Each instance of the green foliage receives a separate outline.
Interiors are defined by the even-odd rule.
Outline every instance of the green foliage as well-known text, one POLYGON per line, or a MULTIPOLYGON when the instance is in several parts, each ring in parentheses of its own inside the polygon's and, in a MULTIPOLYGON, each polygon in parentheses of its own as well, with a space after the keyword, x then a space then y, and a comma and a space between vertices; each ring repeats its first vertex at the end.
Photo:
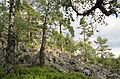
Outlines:
POLYGON ((108 60, 111 61, 107 63, 109 64, 108 67, 112 67, 110 68, 114 71, 120 71, 120 56, 117 58, 112 58, 108 60))
POLYGON ((83 19, 80 19, 80 25, 82 26, 77 28, 81 28, 82 32, 81 30, 80 35, 84 35, 84 39, 87 41, 88 38, 90 37, 94 34, 93 27, 89 25, 89 27, 87 21, 86 22, 85 18, 81 18, 83 19))
POLYGON ((99 37, 96 39, 98 40, 94 42, 97 44, 98 44, 97 51, 99 52, 97 54, 101 56, 101 58, 111 58, 111 55, 113 57, 112 53, 109 51, 111 50, 107 44, 107 40, 108 41, 106 38, 99 37))
MULTIPOLYGON (((38 11, 37 13, 30 4, 24 0, 24 1, 21 2, 22 3, 18 5, 15 7, 20 9, 18 10, 20 11, 16 12, 15 17, 15 22, 14 22, 16 38, 17 43, 21 42, 26 44, 25 45, 25 46, 31 49, 34 49, 34 46, 32 45, 37 45, 39 44, 40 46, 40 37, 37 36, 41 34, 41 30, 42 26, 43 25, 39 24, 39 22, 41 19, 41 15, 38 11), (37 42, 33 41, 36 40, 37 40, 37 42), (17 7, 18 6, 20 7, 17 7)), ((20 3, 20 1, 21 0, 19 0, 15 3, 20 3)), ((19 50, 21 49, 16 49, 19 50)))
MULTIPOLYGON (((111 54, 110 50, 111 50, 107 44, 107 39, 106 39, 99 37, 95 43, 98 44, 98 49, 94 49, 89 39, 94 33, 93 27, 89 25, 85 19, 85 18, 80 19, 80 27, 79 27, 82 31, 81 30, 80 35, 83 35, 84 39, 84 41, 80 40, 77 44, 75 41, 72 36, 74 36, 74 30, 72 25, 71 27, 71 19, 73 19, 72 14, 69 15, 64 17, 64 13, 61 12, 62 6, 67 10, 70 5, 70 0, 50 0, 50 1, 49 7, 47 1, 49 1, 49 0, 35 0, 37 3, 33 6, 37 6, 35 10, 26 0, 20 1, 22 0, 16 0, 15 11, 15 22, 14 22, 16 38, 16 43, 19 42, 25 43, 25 46, 29 48, 30 50, 34 50, 34 46, 35 47, 37 51, 38 48, 36 47, 40 47, 41 39, 41 34, 42 30, 40 30, 44 27, 43 25, 44 19, 47 18, 47 24, 48 28, 47 35, 48 33, 47 41, 49 44, 47 45, 54 45, 60 48, 62 44, 65 51, 73 52, 77 50, 81 51, 82 54, 86 53, 86 56, 89 62, 96 64, 98 61, 98 63, 102 63, 104 66, 108 67, 108 66, 114 69, 119 69, 120 67, 120 57, 115 59, 113 58, 113 54, 111 54), (104 60, 98 57, 96 61, 96 50, 97 50, 97 54, 102 56, 103 54, 104 60), (61 23, 61 32, 60 34, 58 30, 61 23), (66 32, 67 30, 67 34, 66 32), (65 35, 64 33, 65 31, 65 35)), ((43 69, 36 67, 38 68, 25 68, 21 67, 17 69, 17 73, 13 75, 11 79, 29 79, 27 78, 34 79, 78 79, 80 78, 85 79, 85 76, 81 75, 78 73, 62 73, 55 71, 57 70, 44 68, 43 69)), ((2 2, 0 2, 0 38, 5 38, 2 40, 6 41, 7 40, 6 36, 7 36, 9 21, 8 16, 9 18, 8 12, 9 14, 8 7, 10 6, 6 6, 6 0, 2 2)), ((1 67, 0 69, 0 79, 10 79, 10 75, 5 74, 1 67)), ((115 5, 117 5, 116 0, 112 2, 115 5)), ((76 4, 77 3, 82 1, 76 0, 76 4)), ((94 0, 90 0, 91 2, 94 0)))
POLYGON ((104 60, 102 60, 102 63, 101 60, 101 58, 97 58, 98 63, 100 63, 100 61, 102 65, 107 68, 111 69, 111 71, 118 73, 120 70, 120 58, 119 57, 117 58, 104 58, 104 60))
POLYGON ((88 26, 88 24, 85 20, 85 18, 81 18, 83 19, 80 19, 80 24, 86 26, 88 26))
POLYGON ((1 66, 0 69, 0 79, 93 79, 90 77, 88 77, 80 73, 69 73, 59 72, 56 70, 52 68, 48 68, 44 67, 45 68, 37 67, 29 67, 31 68, 25 67, 17 67, 16 69, 16 73, 12 74, 12 76, 6 74, 2 68, 1 66))
POLYGON ((65 38, 64 36, 65 41, 64 46, 64 48, 65 50, 71 52, 69 53, 73 53, 76 49, 77 51, 76 43, 73 38, 74 37, 71 37, 68 33, 65 38))
POLYGON ((50 35, 47 37, 48 41, 46 41, 50 44, 54 44, 56 46, 60 48, 61 47, 62 49, 61 44, 62 46, 65 41, 65 37, 62 31, 63 31, 63 28, 66 28, 64 29, 65 31, 68 30, 71 35, 74 36, 74 30, 72 26, 69 24, 71 24, 70 19, 65 19, 63 13, 60 11, 61 7, 58 1, 52 0, 49 2, 49 5, 48 4, 48 2, 43 0, 37 0, 38 5, 37 6, 38 10, 39 9, 38 11, 42 14, 43 14, 43 18, 47 17, 45 18, 49 19, 47 21, 47 29, 48 27, 47 31, 48 29, 47 33, 50 35), (59 34, 58 30, 61 26, 60 32, 61 31, 59 34), (45 16, 46 15, 48 16, 45 16))
POLYGON ((6 9, 8 8, 5 6, 5 3, 0 3, 0 33, 4 32, 5 30, 6 32, 6 27, 8 23, 8 13, 6 9))
MULTIPOLYGON (((91 41, 89 39, 93 34, 94 33, 93 28, 94 27, 89 26, 87 22, 84 17, 80 19, 80 24, 81 26, 77 28, 80 29, 81 29, 80 35, 84 36, 83 37, 83 41, 80 41, 84 43, 80 43, 83 45, 81 46, 80 46, 79 50, 83 50, 81 52, 83 57, 83 61, 84 60, 88 62, 89 62, 93 61, 95 58, 94 51, 93 53, 93 48, 91 44, 91 41)), ((94 61, 94 62, 95 62, 96 61, 94 61)))
POLYGON ((34 10, 28 3, 29 2, 23 1, 22 6, 22 8, 26 10, 28 13, 29 14, 33 14, 34 10))
POLYGON ((18 10, 18 13, 21 7, 21 1, 20 0, 16 0, 16 5, 17 5, 15 9, 16 9, 17 12, 18 10))
POLYGON ((97 50, 97 54, 96 52, 97 58, 97 62, 102 64, 103 66, 107 67, 111 67, 111 66, 113 63, 112 58, 113 60, 114 56, 110 51, 112 49, 107 45, 107 41, 109 41, 105 38, 103 38, 99 36, 97 39, 98 40, 94 42, 98 45, 98 46, 96 50, 97 50))
POLYGON ((74 34, 74 31, 73 26, 68 25, 67 27, 69 31, 73 38, 74 34))

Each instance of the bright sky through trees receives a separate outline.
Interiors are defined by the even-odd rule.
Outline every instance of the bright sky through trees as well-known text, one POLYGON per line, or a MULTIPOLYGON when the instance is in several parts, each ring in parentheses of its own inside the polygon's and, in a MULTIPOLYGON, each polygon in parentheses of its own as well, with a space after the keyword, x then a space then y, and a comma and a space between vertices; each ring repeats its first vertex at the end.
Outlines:
MULTIPOLYGON (((120 52, 120 35, 119 37, 120 33, 120 17, 116 18, 116 17, 112 15, 110 16, 105 18, 105 21, 109 24, 106 26, 97 25, 97 30, 98 28, 99 32, 95 32, 94 36, 90 38, 92 42, 93 41, 96 40, 97 37, 100 36, 104 38, 107 38, 108 40, 108 44, 112 49, 113 54, 115 54, 115 57, 118 57, 120 54, 119 50, 120 52)), ((76 30, 75 33, 75 39, 78 40, 82 38, 82 37, 79 36, 80 30, 75 28, 79 26, 79 21, 74 21, 76 22, 72 22, 72 25, 76 27, 73 28, 76 30)))

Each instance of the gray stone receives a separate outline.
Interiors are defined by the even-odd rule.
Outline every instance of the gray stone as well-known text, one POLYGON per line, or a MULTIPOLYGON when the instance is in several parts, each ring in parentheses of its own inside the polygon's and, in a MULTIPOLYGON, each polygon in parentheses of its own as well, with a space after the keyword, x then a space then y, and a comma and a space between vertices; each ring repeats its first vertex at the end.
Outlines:
POLYGON ((68 72, 66 71, 65 70, 63 67, 56 64, 53 64, 50 66, 61 72, 68 72))
POLYGON ((120 75, 116 74, 113 74, 109 75, 107 79, 120 79, 120 75))
POLYGON ((85 74, 90 76, 90 70, 86 69, 83 70, 83 71, 85 74))
POLYGON ((105 68, 103 68, 102 71, 103 74, 107 75, 111 74, 110 70, 105 68))

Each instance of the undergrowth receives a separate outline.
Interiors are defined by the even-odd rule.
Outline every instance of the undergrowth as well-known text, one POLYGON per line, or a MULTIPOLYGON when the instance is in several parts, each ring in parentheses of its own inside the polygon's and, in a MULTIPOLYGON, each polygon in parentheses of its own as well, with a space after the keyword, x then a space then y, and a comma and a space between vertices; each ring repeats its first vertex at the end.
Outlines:
POLYGON ((93 79, 90 77, 88 77, 84 75, 79 72, 66 73, 64 72, 59 72, 56 70, 52 68, 42 67, 44 68, 38 67, 16 67, 16 73, 14 73, 11 77, 8 73, 7 75, 1 66, 0 68, 0 79, 93 79))

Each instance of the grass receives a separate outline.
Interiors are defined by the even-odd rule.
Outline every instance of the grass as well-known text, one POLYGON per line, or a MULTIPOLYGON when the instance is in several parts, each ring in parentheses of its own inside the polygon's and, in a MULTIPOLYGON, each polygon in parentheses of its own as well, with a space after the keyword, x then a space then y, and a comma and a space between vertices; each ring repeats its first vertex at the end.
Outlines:
POLYGON ((16 67, 16 73, 14 73, 11 77, 8 73, 7 75, 1 66, 0 68, 0 79, 93 79, 90 77, 88 77, 84 75, 79 72, 69 73, 62 72, 58 72, 58 71, 52 68, 42 67, 44 68, 38 67, 16 67))

